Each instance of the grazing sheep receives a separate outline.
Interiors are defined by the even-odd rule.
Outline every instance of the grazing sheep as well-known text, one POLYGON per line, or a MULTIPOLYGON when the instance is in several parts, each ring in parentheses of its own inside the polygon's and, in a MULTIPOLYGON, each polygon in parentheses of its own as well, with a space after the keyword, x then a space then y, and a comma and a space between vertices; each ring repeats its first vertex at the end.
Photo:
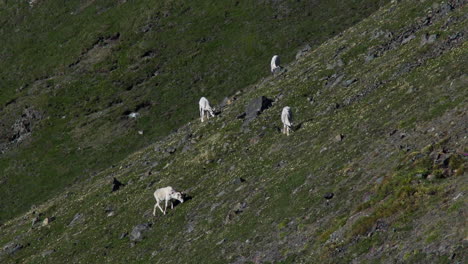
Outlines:
POLYGON ((199 102, 199 108, 200 112, 201 122, 205 121, 204 120, 205 115, 206 115, 206 119, 209 119, 209 115, 213 116, 214 118, 214 114, 209 102, 205 97, 201 97, 200 101, 199 102))
POLYGON ((289 131, 291 130, 292 122, 292 115, 290 107, 287 106, 283 108, 281 116, 281 120, 284 126, 283 127, 282 133, 283 133, 289 136, 289 131))
POLYGON ((153 214, 155 217, 156 213, 156 207, 160 207, 159 208, 164 215, 166 214, 166 209, 169 201, 170 203, 171 201, 171 209, 173 209, 173 204, 171 200, 173 199, 178 200, 182 203, 184 202, 183 199, 181 192, 177 192, 170 186, 158 189, 154 192, 154 196, 156 200, 156 203, 154 207, 153 214), (164 211, 159 204, 160 201, 165 201, 165 206, 164 211))
POLYGON ((272 58, 271 63, 271 72, 274 73, 275 73, 277 69, 280 69, 280 59, 278 55, 274 55, 272 58))

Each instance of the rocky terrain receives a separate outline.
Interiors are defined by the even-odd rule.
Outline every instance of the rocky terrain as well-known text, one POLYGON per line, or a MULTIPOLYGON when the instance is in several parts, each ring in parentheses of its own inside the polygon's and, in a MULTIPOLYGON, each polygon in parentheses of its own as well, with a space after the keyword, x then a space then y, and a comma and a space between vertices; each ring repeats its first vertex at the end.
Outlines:
POLYGON ((274 53, 280 54, 284 62, 292 61, 298 48, 305 46, 314 47, 366 17, 388 1, 384 0, 360 0, 348 2, 324 0, 304 1, 220 1, 198 0, 189 2, 164 0, 158 1, 73 0, 61 1, 45 0, 27 1, 0 0, 0 222, 24 212, 63 191, 67 187, 90 177, 134 152, 163 138, 176 129, 197 116, 197 103, 201 96, 207 96, 214 105, 269 73, 269 61, 274 53))
MULTIPOLYGON (((217 116, 204 124, 194 118, 165 136, 65 188, 46 201, 3 222, 0 227, 0 261, 7 263, 273 263, 467 263, 466 247, 468 131, 468 81, 465 68, 468 63, 466 38, 468 10, 465 1, 426 1, 391 1, 365 19, 317 46, 298 49, 279 74, 258 76, 255 83, 232 91, 217 107, 217 116), (170 185, 186 194, 186 202, 177 205, 164 216, 160 212, 153 217, 154 189, 170 185), (291 106, 294 118, 294 132, 288 137, 281 134, 280 112, 284 106, 291 106)), ((43 113, 30 110, 23 113, 12 138, 26 137, 31 127, 45 119, 43 113)))

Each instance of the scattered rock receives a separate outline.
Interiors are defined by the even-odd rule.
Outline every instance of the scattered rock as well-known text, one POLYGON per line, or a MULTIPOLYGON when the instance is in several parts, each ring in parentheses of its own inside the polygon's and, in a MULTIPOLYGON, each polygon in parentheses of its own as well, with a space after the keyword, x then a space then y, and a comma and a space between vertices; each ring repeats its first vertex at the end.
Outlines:
POLYGON ((47 250, 41 253, 42 258, 43 257, 49 256, 50 255, 56 251, 54 250, 47 250))
POLYGON ((170 154, 172 154, 176 152, 176 148, 174 147, 167 147, 165 151, 170 154))
POLYGON ((435 42, 435 41, 438 37, 438 34, 432 34, 430 35, 426 33, 427 34, 422 35, 421 39, 421 43, 420 45, 422 46, 427 44, 431 44, 435 42))
POLYGON ((113 179, 112 186, 112 191, 110 192, 114 192, 120 189, 120 187, 122 187, 126 185, 122 183, 114 177, 113 179))
POLYGON ((128 236, 128 232, 126 232, 122 233, 119 237, 119 239, 123 239, 128 236))
POLYGON ((233 102, 227 97, 225 97, 219 105, 218 108, 221 109, 226 107, 226 106, 231 104, 233 102))
POLYGON ((216 243, 216 245, 220 245, 224 243, 224 242, 227 240, 223 238, 223 239, 216 243))
POLYGON ((16 120, 12 127, 13 133, 9 140, 11 142, 19 142, 26 138, 32 131, 35 124, 36 123, 43 118, 43 114, 38 111, 31 108, 25 108, 20 118, 16 120))
POLYGON ((128 117, 131 118, 137 118, 140 114, 136 112, 132 112, 128 114, 128 117))
POLYGON ((334 142, 340 142, 344 139, 344 135, 340 134, 337 134, 339 135, 335 136, 334 140, 336 141, 334 142))
POLYGON ((24 246, 15 242, 10 242, 3 247, 3 251, 7 254, 14 254, 20 250, 24 248, 24 246))
POLYGON ((144 238, 143 233, 147 231, 151 228, 151 224, 150 223, 146 223, 144 224, 140 224, 134 227, 131 232, 129 238, 130 240, 136 242, 140 241, 144 238))
POLYGON ((32 225, 34 225, 39 222, 40 222, 39 217, 34 217, 32 220, 32 225))
POLYGON ((255 118, 259 115, 265 110, 269 108, 272 104, 272 100, 271 100, 264 96, 260 96, 250 101, 245 110, 246 117, 246 121, 249 121, 255 118))
POLYGON ((282 160, 275 166, 280 169, 285 167, 287 165, 287 161, 283 160, 282 160))
POLYGON ((347 87, 348 87, 354 83, 357 82, 357 78, 351 78, 353 79, 346 80, 342 82, 342 86, 347 87))
POLYGON ((236 178, 232 181, 234 185, 235 184, 240 184, 246 181, 246 180, 240 177, 239 177, 237 178, 236 178))
POLYGON ((311 50, 311 46, 308 44, 306 45, 302 48, 302 49, 297 52, 296 57, 295 55, 296 60, 305 55, 305 54, 311 50))
POLYGON ((244 202, 240 203, 240 202, 236 204, 235 205, 231 211, 228 214, 225 219, 224 223, 227 224, 231 222, 236 216, 242 213, 247 206, 247 203, 244 202))
POLYGON ((44 219, 42 223, 42 226, 45 226, 51 223, 51 222, 55 220, 55 217, 48 217, 44 219))
POLYGON ((404 37, 401 43, 403 45, 408 43, 412 40, 416 38, 417 37, 413 34, 410 35, 405 37, 404 37))
POLYGON ((330 192, 328 193, 326 193, 323 197, 328 200, 332 199, 334 197, 334 193, 330 192))
POLYGON ((75 215, 72 220, 69 224, 69 226, 72 226, 83 222, 84 220, 84 215, 79 213, 75 214, 75 215))
POLYGON ((237 119, 244 119, 246 117, 246 113, 244 113, 246 112, 242 113, 236 116, 237 119))
POLYGON ((365 62, 367 63, 375 59, 376 57, 376 55, 374 54, 369 54, 365 56, 365 62))

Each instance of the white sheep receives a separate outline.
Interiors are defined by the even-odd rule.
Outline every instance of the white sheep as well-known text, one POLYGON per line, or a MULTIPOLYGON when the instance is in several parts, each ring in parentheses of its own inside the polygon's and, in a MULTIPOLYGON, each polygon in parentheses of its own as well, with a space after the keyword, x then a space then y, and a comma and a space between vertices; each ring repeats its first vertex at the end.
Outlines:
POLYGON ((178 200, 182 203, 184 202, 183 199, 181 192, 177 192, 170 186, 158 189, 154 192, 154 196, 156 200, 156 203, 154 207, 153 214, 155 217, 156 213, 156 208, 159 207, 159 208, 164 215, 166 214, 166 209, 169 201, 170 203, 171 201, 171 209, 173 209, 173 204, 171 200, 173 199, 178 200), (165 206, 164 211, 159 204, 160 201, 165 201, 165 206))
POLYGON ((202 123, 204 120, 205 115, 208 120, 210 114, 213 118, 214 116, 214 114, 212 109, 207 98, 203 97, 202 96, 199 102, 199 106, 201 121, 202 123))
POLYGON ((292 115, 291 108, 287 106, 283 108, 281 116, 281 120, 283 124, 283 128, 282 133, 283 133, 289 136, 289 131, 291 130, 292 122, 292 115))
POLYGON ((274 55, 272 58, 271 63, 271 72, 274 73, 275 73, 276 70, 280 68, 280 59, 278 55, 274 55))

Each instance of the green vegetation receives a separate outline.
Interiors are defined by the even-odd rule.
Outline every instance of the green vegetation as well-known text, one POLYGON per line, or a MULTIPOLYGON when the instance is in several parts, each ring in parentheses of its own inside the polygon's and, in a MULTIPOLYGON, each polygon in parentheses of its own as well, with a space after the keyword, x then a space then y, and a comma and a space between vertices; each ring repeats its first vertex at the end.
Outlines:
MULTIPOLYGON (((418 2, 408 0, 386 5, 367 18, 325 42, 295 61, 289 57, 285 72, 258 80, 262 73, 231 91, 240 90, 216 118, 204 123, 193 119, 164 137, 134 151, 128 146, 139 138, 124 133, 119 144, 106 145, 119 155, 123 145, 130 154, 120 157, 96 174, 86 174, 44 203, 4 222, 0 230, 0 261, 7 263, 76 263, 338 263, 465 263, 466 255, 463 244, 466 236, 466 147, 467 81, 465 72, 467 43, 458 34, 467 28, 466 20, 456 18, 468 13, 467 6, 454 1, 453 8, 444 12, 442 3, 434 0, 418 2), (169 185, 185 192, 192 197, 164 215, 152 216, 154 189, 169 185), (238 117, 252 99, 262 95, 275 100, 273 104, 245 127, 238 117), (290 137, 280 134, 280 111, 286 105, 292 106, 296 128, 290 137), (146 223, 150 225, 140 242, 129 239, 135 226, 146 223), (443 31, 445 35, 428 44, 421 44, 422 33, 443 31), (127 185, 111 193, 113 176, 127 185), (48 225, 40 223, 48 217, 55 217, 48 225), (414 39, 401 43, 410 34, 416 35, 414 39), (431 23, 423 22, 431 13, 431 23)), ((90 142, 101 142, 99 136, 85 129, 89 121, 77 119, 78 126, 70 129, 69 137, 76 137, 83 152, 90 142)), ((260 49, 255 36, 243 34, 244 47, 251 57, 260 49)), ((137 130, 142 123, 156 120, 142 114, 141 118, 125 124, 137 130)), ((114 132, 105 114, 104 119, 95 121, 102 131, 114 132)), ((207 20, 214 19, 208 5, 195 10, 207 10, 201 17, 207 20)), ((62 157, 58 151, 55 155, 67 160, 78 154, 70 150, 70 154, 62 157)), ((210 60, 205 54, 188 53, 201 60, 210 60)), ((54 142, 44 141, 42 147, 54 150, 54 142)), ((77 169, 60 162, 62 170, 77 169)), ((182 66, 186 57, 177 57, 182 66)), ((178 116, 175 111, 164 118, 178 116)), ((96 148, 109 151, 99 143, 96 148)), ((123 108, 115 113, 121 115, 123 108)))
POLYGON ((280 54, 284 63, 292 61, 298 48, 306 44, 314 47, 374 12, 384 0, 337 1, 218 1, 200 0, 187 2, 163 1, 61 1, 38 0, 32 8, 24 1, 5 1, 0 2, 0 112, 0 146, 9 142, 13 136, 11 128, 27 107, 42 113, 42 119, 33 122, 31 136, 19 144, 9 145, 9 150, 0 156, 0 201, 0 220, 8 219, 60 193, 66 186, 81 181, 121 160, 131 153, 156 141, 197 116, 197 103, 200 96, 206 96, 215 104, 269 74, 269 61, 273 54, 280 54), (126 117, 132 111, 138 111, 141 116, 136 120, 126 117))

